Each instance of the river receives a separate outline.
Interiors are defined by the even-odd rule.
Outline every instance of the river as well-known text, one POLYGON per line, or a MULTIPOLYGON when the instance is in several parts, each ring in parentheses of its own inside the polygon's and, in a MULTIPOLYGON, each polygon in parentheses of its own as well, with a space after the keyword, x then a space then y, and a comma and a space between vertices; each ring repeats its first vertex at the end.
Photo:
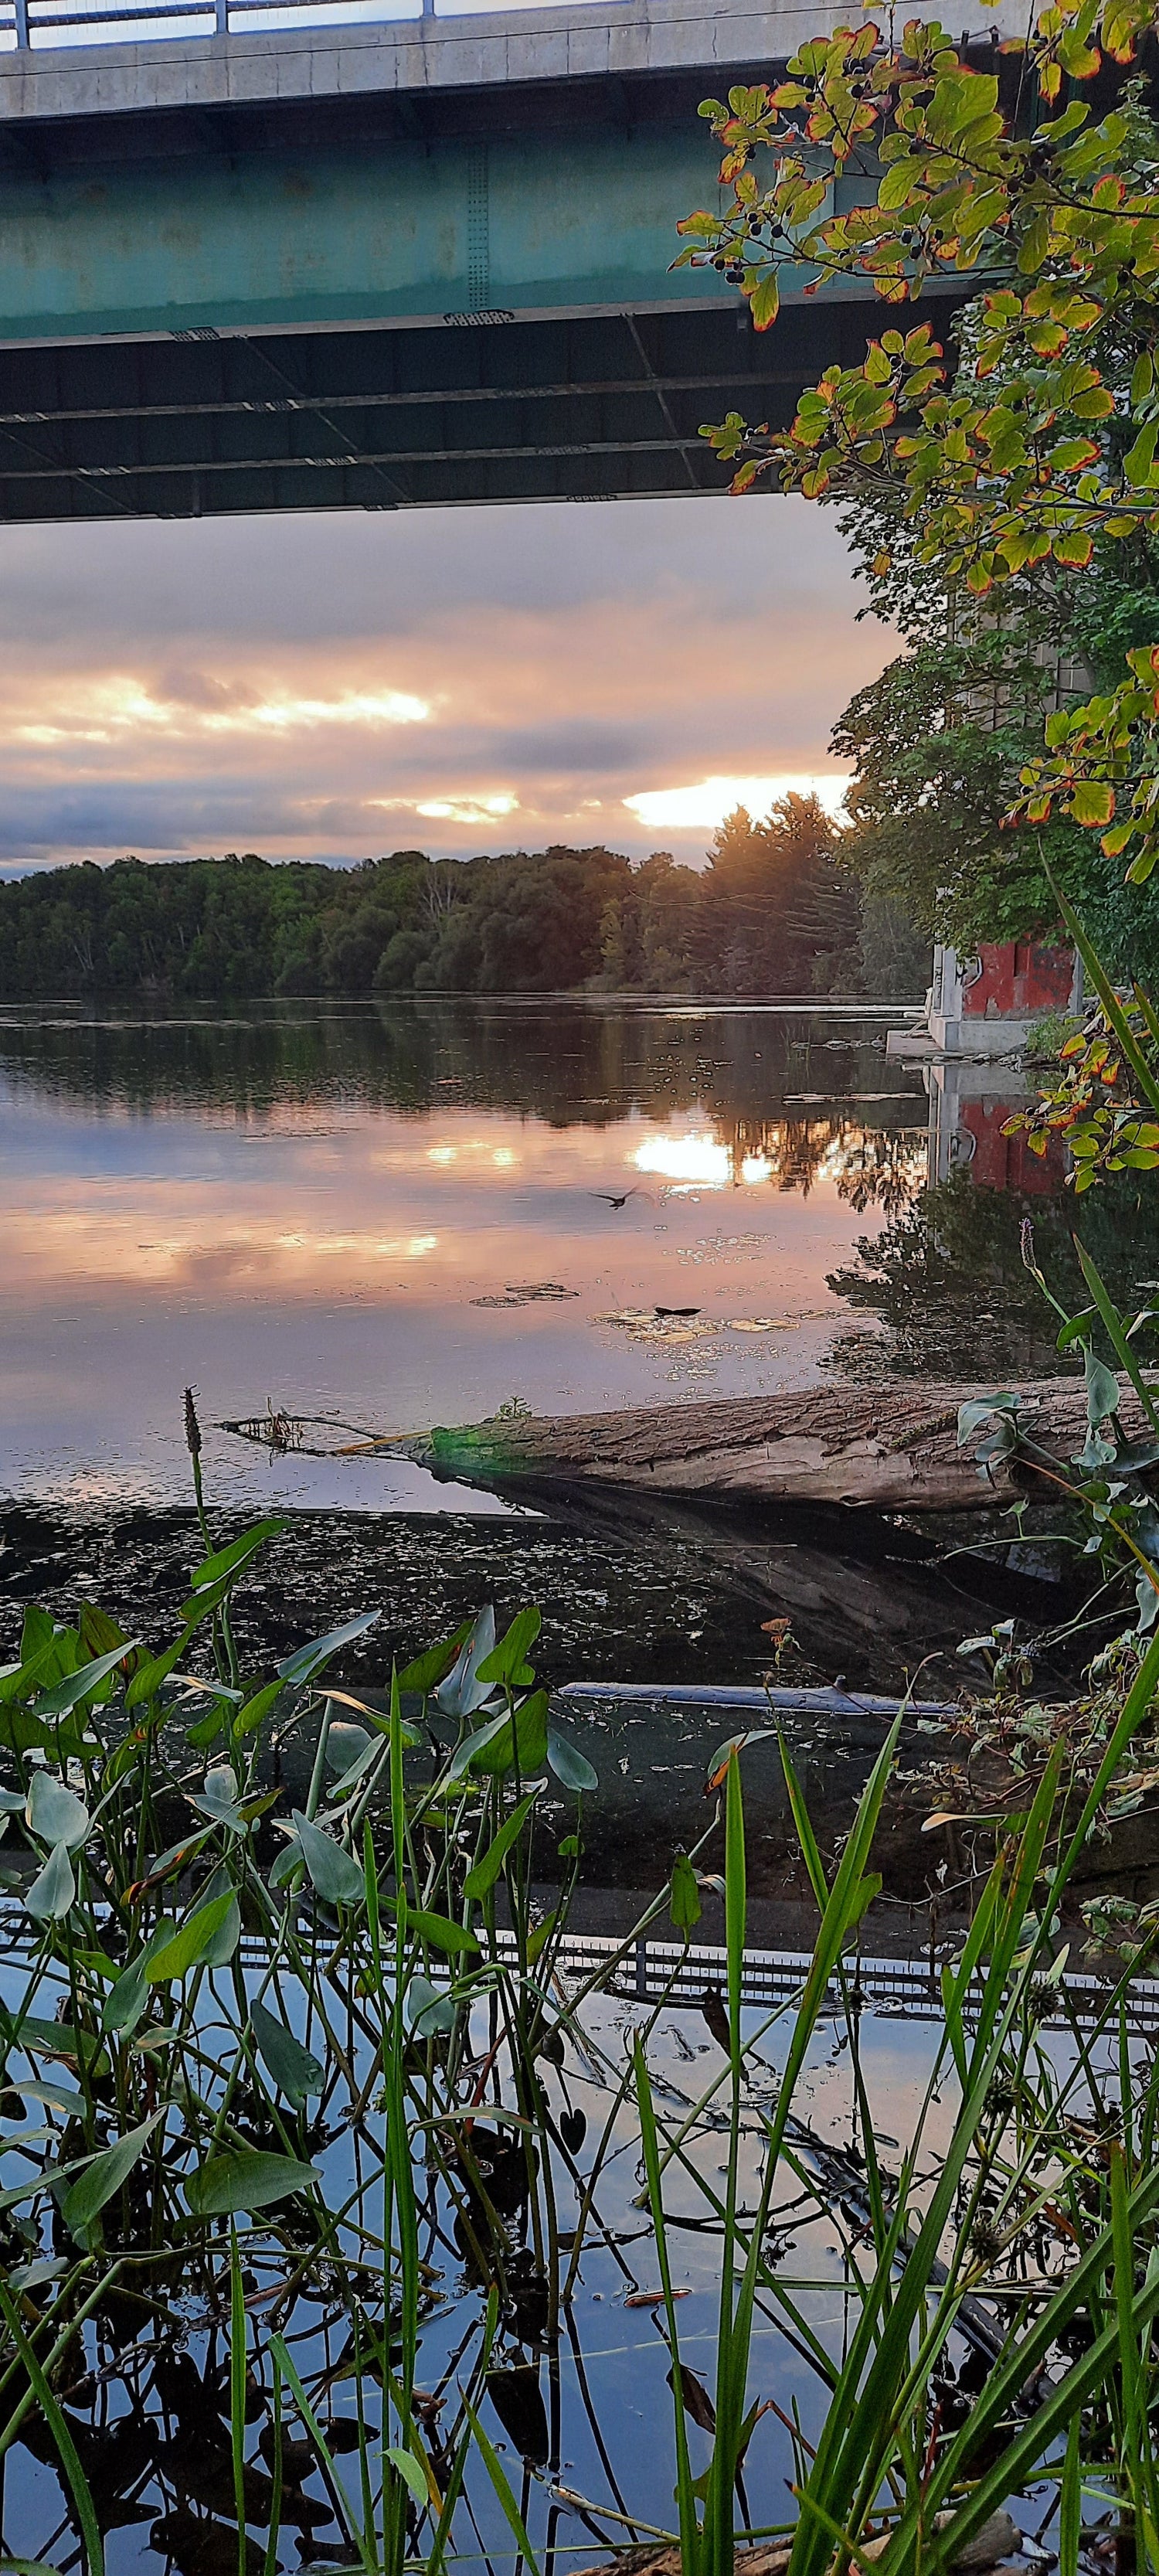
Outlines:
POLYGON ((848 1315, 826 1277, 925 1178, 927 1105, 919 1071, 885 1063, 883 1010, 411 1001, 379 1006, 297 1002, 222 1012, 4 1013, 0 1019, 0 1150, 6 1219, 0 1251, 0 1493, 64 1503, 175 1503, 189 1494, 180 1393, 196 1385, 206 1433, 206 1472, 220 1501, 445 1511, 464 1499, 407 1463, 257 1454, 212 1425, 277 1407, 382 1430, 479 1419, 511 1401, 560 1412, 799 1385, 816 1375, 848 1315), (514 1303, 513 1290, 560 1291, 514 1303))

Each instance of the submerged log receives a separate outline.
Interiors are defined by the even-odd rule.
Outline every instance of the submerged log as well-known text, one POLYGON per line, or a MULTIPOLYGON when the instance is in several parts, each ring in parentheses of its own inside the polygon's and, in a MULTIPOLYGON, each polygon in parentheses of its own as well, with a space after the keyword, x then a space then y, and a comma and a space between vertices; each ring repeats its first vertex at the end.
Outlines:
MULTIPOLYGON (((426 1439, 406 1443, 407 1452, 443 1476, 487 1486, 512 1486, 546 1493, 592 1483, 653 1493, 863 1505, 886 1511, 970 1510, 1007 1502, 1030 1491, 1058 1495, 1050 1470, 1070 1481, 1069 1462, 1084 1443, 1087 1421, 1086 1391, 1082 1379, 1036 1381, 1019 1387, 1020 1420, 1043 1460, 997 1459, 980 1472, 974 1456, 977 1440, 957 1446, 958 1408, 963 1402, 995 1391, 979 1385, 897 1384, 874 1386, 829 1384, 765 1397, 673 1403, 613 1413, 552 1417, 506 1414, 476 1425, 434 1429, 426 1439)), ((1128 1389, 1120 1400, 1122 1425, 1132 1435, 1144 1428, 1141 1407, 1128 1389)))

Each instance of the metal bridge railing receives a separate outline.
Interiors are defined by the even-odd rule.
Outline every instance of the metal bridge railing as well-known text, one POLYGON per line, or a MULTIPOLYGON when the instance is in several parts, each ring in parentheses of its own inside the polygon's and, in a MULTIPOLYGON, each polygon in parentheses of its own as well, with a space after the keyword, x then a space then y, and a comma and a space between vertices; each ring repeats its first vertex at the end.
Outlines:
MULTIPOLYGON (((699 2006, 706 1987, 723 1985, 728 1958, 723 1947, 641 1938, 631 1944, 609 1978, 606 1990, 624 1999, 654 2003, 666 1994, 674 2006, 699 2006)), ((843 1973, 853 1999, 880 2017, 937 2023, 943 2015, 939 1970, 923 1958, 849 1956, 843 1973)), ((746 1949, 741 1989, 743 2003, 764 2010, 792 2003, 804 1987, 811 1964, 810 1954, 746 1949)), ((1092 2025, 1105 2009, 1109 1986, 1094 1975, 1068 1972, 1055 2000, 1044 1993, 1040 2016, 1045 2026, 1092 2025)), ((565 1935, 558 1958, 564 1974, 581 1982, 600 1973, 624 1946, 609 1936, 565 1935)), ((1129 2030, 1135 2036, 1159 2036, 1159 1979, 1139 1978, 1130 1989, 1127 2007, 1129 2030)), ((833 1975, 823 2018, 845 2012, 841 1980, 833 1975)), ((977 1974, 965 1999, 964 2018, 972 2024, 986 1981, 977 1974)), ((515 1958, 514 1936, 501 1930, 497 1937, 500 1956, 515 1958)))
MULTIPOLYGON (((43 0, 4 0, 0 8, 0 41, 14 39, 16 51, 50 49, 38 41, 50 31, 85 28, 100 30, 108 41, 127 40, 143 25, 160 28, 163 21, 200 21, 199 32, 222 36, 236 31, 234 20, 248 20, 256 13, 293 14, 300 24, 323 23, 329 10, 342 9, 352 26, 418 24, 435 18, 434 0, 422 0, 419 8, 376 7, 372 15, 352 15, 352 0, 153 0, 153 5, 119 5, 103 8, 72 10, 45 5, 43 0)), ((482 15, 486 12, 440 11, 437 15, 482 15)))

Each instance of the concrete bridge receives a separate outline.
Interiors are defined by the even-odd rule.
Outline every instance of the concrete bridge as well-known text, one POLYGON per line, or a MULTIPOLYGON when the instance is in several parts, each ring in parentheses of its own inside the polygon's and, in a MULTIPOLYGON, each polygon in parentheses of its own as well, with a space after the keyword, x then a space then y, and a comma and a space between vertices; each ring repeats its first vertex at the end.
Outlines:
POLYGON ((720 490, 723 479, 697 429, 733 405, 760 419, 788 421, 800 387, 832 358, 854 362, 883 311, 847 289, 803 300, 804 275, 774 331, 755 336, 735 295, 710 271, 670 273, 679 214, 715 200, 715 147, 695 108, 704 95, 782 63, 805 33, 849 16, 848 1, 612 0, 370 24, 309 24, 282 0, 226 0, 76 11, 51 0, 2 0, 12 51, 0 56, 0 520, 33 520, 569 498, 720 490))

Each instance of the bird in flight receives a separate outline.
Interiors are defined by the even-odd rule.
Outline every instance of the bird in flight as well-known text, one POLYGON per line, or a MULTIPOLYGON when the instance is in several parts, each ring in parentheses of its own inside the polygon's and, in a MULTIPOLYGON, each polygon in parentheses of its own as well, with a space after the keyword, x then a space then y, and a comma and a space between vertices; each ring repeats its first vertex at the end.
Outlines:
POLYGON ((588 1193, 603 1200, 615 1210, 622 1210, 631 1197, 639 1193, 633 1186, 622 1194, 617 1194, 602 1192, 594 1192, 588 1193))

